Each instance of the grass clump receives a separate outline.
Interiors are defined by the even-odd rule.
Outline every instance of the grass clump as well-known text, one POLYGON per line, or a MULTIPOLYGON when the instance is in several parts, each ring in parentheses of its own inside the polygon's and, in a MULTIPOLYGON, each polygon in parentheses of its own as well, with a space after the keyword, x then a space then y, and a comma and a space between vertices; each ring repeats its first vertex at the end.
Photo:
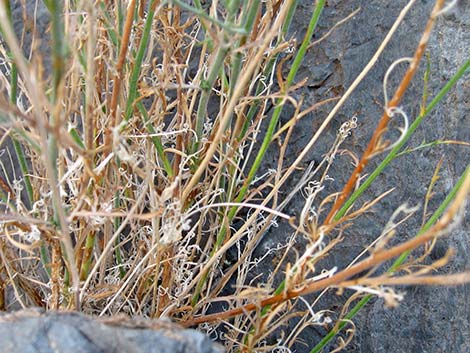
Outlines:
MULTIPOLYGON (((407 70, 395 92, 384 102, 384 114, 342 192, 323 195, 330 166, 359 121, 356 116, 344 121, 323 160, 302 170, 298 184, 288 190, 285 182, 297 172, 308 153, 320 142, 333 118, 378 59, 412 3, 405 7, 374 56, 343 95, 307 107, 293 96, 306 82, 295 79, 325 6, 324 0, 314 2, 310 23, 301 42, 290 39, 289 29, 298 1, 235 0, 222 2, 146 1, 47 1, 43 2, 50 18, 49 42, 43 33, 35 33, 31 55, 25 55, 21 35, 13 31, 9 1, 0 6, 3 66, 0 108, 3 136, 12 140, 18 163, 16 180, 2 180, 3 206, 0 241, 0 310, 36 305, 51 309, 73 309, 96 315, 130 314, 156 318, 164 316, 220 336, 228 351, 268 351, 276 348, 289 350, 307 326, 331 324, 331 318, 316 305, 315 295, 331 287, 367 293, 349 313, 345 309, 341 318, 349 320, 375 294, 394 304, 401 296, 389 287, 398 284, 459 284, 468 280, 464 275, 428 276, 429 272, 446 264, 448 256, 417 271, 407 259, 411 251, 446 233, 460 213, 470 187, 468 168, 444 203, 425 221, 417 237, 391 246, 395 227, 417 211, 408 207, 399 208, 405 219, 391 219, 379 238, 357 262, 345 268, 318 269, 318 263, 346 239, 347 228, 374 207, 387 193, 360 205, 358 199, 376 179, 404 150, 406 143, 424 119, 469 69, 468 60, 412 122, 399 105, 416 72, 443 1, 437 1, 407 70), (253 254, 269 228, 283 221, 291 227, 285 243, 274 249, 281 259, 264 282, 252 280, 259 260, 253 254), (322 105, 332 109, 292 164, 286 165, 286 155, 298 121, 322 105), (392 116, 401 116, 406 123, 397 142, 385 142, 383 135, 392 116), (302 191, 306 199, 297 218, 287 210, 288 203, 302 191), (387 153, 381 164, 357 185, 370 160, 387 153), (390 271, 377 275, 371 269, 398 257, 390 271), (277 149, 275 166, 268 170, 263 164, 270 149, 277 149), (286 124, 280 123, 285 105, 295 107, 286 124), (298 323, 290 333, 278 334, 291 319, 298 323), (303 245, 292 262, 295 241, 303 245), (236 260, 227 260, 236 248, 236 260), (40 49, 50 42, 47 54, 40 49), (276 344, 266 343, 274 336, 276 344)), ((342 319, 311 352, 320 351, 346 324, 342 319)))

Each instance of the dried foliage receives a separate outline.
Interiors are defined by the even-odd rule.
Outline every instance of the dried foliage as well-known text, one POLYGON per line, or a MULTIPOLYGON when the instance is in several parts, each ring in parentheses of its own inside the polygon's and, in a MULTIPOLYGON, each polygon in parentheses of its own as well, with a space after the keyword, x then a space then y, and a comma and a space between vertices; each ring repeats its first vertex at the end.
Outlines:
MULTIPOLYGON (((317 263, 347 239, 347 228, 387 196, 388 192, 359 206, 356 200, 363 190, 356 186, 369 160, 390 153, 365 187, 393 160, 421 121, 470 66, 469 61, 412 124, 399 103, 416 71, 437 17, 442 12, 443 0, 438 0, 400 86, 384 105, 384 115, 361 159, 349 152, 357 166, 341 194, 322 195, 330 167, 358 122, 356 115, 343 123, 323 160, 304 169, 296 187, 287 190, 285 184, 329 126, 331 120, 377 60, 414 1, 410 1, 367 66, 342 96, 334 96, 309 107, 292 94, 305 84, 294 79, 308 47, 319 43, 310 41, 326 1, 317 0, 303 43, 289 39, 288 29, 298 2, 249 0, 220 2, 148 1, 44 1, 50 16, 50 48, 44 34, 34 30, 32 55, 23 53, 23 35, 12 30, 9 0, 0 4, 0 20, 3 40, 0 49, 2 58, 0 112, 3 140, 12 139, 19 163, 14 180, 0 179, 3 196, 0 241, 0 310, 39 305, 48 309, 73 309, 96 315, 127 314, 131 316, 169 317, 187 326, 198 326, 223 341, 228 351, 288 351, 306 326, 331 324, 331 314, 316 307, 311 295, 333 287, 340 291, 346 288, 384 298, 392 306, 403 298, 390 285, 425 284, 455 285, 469 281, 468 275, 428 276, 431 271, 446 264, 450 254, 426 267, 414 266, 425 257, 407 261, 408 253, 430 242, 448 232, 461 216, 470 188, 470 174, 468 170, 440 209, 424 224, 419 236, 395 245, 395 229, 418 211, 405 205, 396 211, 376 241, 347 268, 320 269, 317 263), (252 271, 262 259, 252 255, 268 229, 284 221, 293 227, 285 242, 270 251, 279 254, 279 261, 266 282, 254 281, 252 271), (322 105, 332 109, 293 164, 285 165, 285 155, 298 121, 322 105), (381 139, 392 116, 402 116, 404 123, 399 140, 390 144, 381 139), (287 203, 300 192, 306 200, 297 218, 285 211, 287 203), (268 148, 279 148, 275 169, 266 169, 261 164, 268 148), (279 118, 286 103, 296 108, 286 124, 281 127, 279 118), (376 273, 380 263, 399 257, 390 272, 376 273), (292 264, 288 259, 300 238, 305 246, 292 264), (297 323, 293 331, 284 333, 282 327, 293 318, 297 323), (236 249, 237 259, 232 263, 225 260, 229 249, 236 249), (52 53, 50 67, 46 61, 44 46, 52 53), (231 278, 236 278, 236 287, 227 286, 231 278)), ((350 341, 355 327, 346 312, 356 295, 346 305, 332 335, 348 323, 350 341)))

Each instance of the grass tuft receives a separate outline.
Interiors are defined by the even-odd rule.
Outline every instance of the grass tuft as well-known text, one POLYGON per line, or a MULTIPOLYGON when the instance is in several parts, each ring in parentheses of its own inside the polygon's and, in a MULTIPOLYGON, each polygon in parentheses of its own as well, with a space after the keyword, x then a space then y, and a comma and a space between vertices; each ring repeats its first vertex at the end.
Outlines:
POLYGON ((432 78, 429 56, 424 78, 423 98, 416 107, 420 115, 411 118, 400 104, 415 76, 444 1, 437 0, 412 58, 398 60, 385 75, 384 86, 396 63, 410 63, 397 89, 384 104, 384 114, 360 158, 346 150, 354 130, 362 128, 360 114, 345 118, 335 132, 330 123, 380 57, 413 3, 407 4, 371 59, 346 91, 309 106, 299 94, 307 82, 296 77, 309 49, 324 40, 361 10, 357 10, 314 41, 327 1, 311 2, 311 19, 301 42, 293 40, 290 27, 301 2, 292 0, 182 1, 108 1, 100 0, 66 1, 47 0, 43 2, 50 21, 50 41, 33 31, 34 41, 39 44, 28 57, 24 51, 23 33, 14 33, 10 1, 0 3, 1 59, 5 64, 0 72, 0 117, 3 145, 11 138, 16 156, 13 179, 6 171, 7 158, 2 157, 0 236, 0 311, 32 306, 62 310, 73 309, 100 316, 124 313, 130 316, 169 317, 187 327, 194 326, 218 338, 229 352, 291 351, 309 326, 329 326, 330 332, 309 351, 320 353, 373 297, 383 297, 392 306, 402 299, 393 285, 456 285, 469 282, 469 274, 429 275, 449 261, 450 253, 432 263, 427 258, 432 242, 448 233, 459 219, 470 188, 470 172, 468 167, 447 197, 428 218, 440 165, 435 170, 426 194, 421 228, 415 237, 405 240, 396 234, 417 214, 417 208, 401 205, 389 219, 376 219, 386 225, 375 241, 348 266, 323 268, 322 260, 349 241, 348 231, 391 194, 391 190, 364 202, 364 195, 399 157, 427 148, 454 143, 467 148, 470 142, 441 139, 413 147, 406 145, 426 119, 470 70, 468 59, 433 99, 428 85, 432 78), (299 130, 298 122, 315 112, 323 121, 303 148, 292 158, 292 148, 299 130), (334 186, 340 193, 333 192, 331 187, 336 157, 346 154, 357 164, 347 184, 334 186), (318 303, 330 288, 354 293, 339 313, 330 313, 318 303), (280 225, 286 240, 260 255, 259 245, 267 239, 270 228, 280 225), (404 122, 396 142, 383 140, 392 115, 404 122), (306 164, 307 156, 315 147, 327 150, 320 160, 306 164), (257 265, 270 261, 271 275, 257 273, 257 265), (297 215, 288 209, 289 202, 302 199, 297 215), (391 259, 395 261, 388 271, 373 271, 391 259), (413 260, 409 254, 422 246, 425 255, 413 260), (379 160, 376 170, 370 170, 369 161, 379 160), (49 71, 44 65, 50 52, 52 63, 49 71))

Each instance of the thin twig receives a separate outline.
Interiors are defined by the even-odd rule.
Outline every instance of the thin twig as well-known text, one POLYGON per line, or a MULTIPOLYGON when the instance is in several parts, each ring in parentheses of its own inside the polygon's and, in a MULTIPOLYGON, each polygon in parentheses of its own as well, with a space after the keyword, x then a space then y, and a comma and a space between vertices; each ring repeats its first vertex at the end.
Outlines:
POLYGON ((131 0, 128 6, 126 19, 123 33, 121 46, 117 64, 116 65, 116 73, 113 79, 114 86, 109 110, 111 118, 110 127, 106 130, 105 141, 105 146, 110 147, 111 143, 112 129, 116 127, 119 122, 117 118, 117 107, 122 79, 122 71, 125 61, 129 45, 131 31, 133 22, 136 3, 136 0, 131 0))

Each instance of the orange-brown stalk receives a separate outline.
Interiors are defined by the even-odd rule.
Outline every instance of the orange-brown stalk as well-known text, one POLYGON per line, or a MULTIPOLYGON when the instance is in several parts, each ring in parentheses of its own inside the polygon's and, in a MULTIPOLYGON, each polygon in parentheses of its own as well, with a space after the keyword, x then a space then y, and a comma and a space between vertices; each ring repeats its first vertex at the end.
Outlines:
POLYGON ((111 146, 111 135, 112 129, 116 127, 120 122, 117 117, 117 107, 122 79, 122 71, 125 61, 128 49, 132 27, 136 3, 136 0, 131 0, 128 6, 126 19, 123 31, 121 46, 117 64, 116 65, 116 72, 113 79, 114 86, 109 110, 111 118, 110 127, 106 131, 104 144, 108 150, 111 146))
POLYGON ((437 0, 426 26, 422 36, 409 67, 402 80, 393 97, 389 102, 380 121, 371 138, 368 145, 359 162, 335 203, 333 204, 332 208, 326 218, 324 224, 330 223, 332 219, 344 203, 353 190, 361 173, 364 169, 375 152, 378 145, 380 145, 380 139, 386 128, 391 118, 388 113, 391 108, 397 107, 414 76, 418 67, 420 61, 423 55, 439 12, 443 8, 444 0, 437 0))

